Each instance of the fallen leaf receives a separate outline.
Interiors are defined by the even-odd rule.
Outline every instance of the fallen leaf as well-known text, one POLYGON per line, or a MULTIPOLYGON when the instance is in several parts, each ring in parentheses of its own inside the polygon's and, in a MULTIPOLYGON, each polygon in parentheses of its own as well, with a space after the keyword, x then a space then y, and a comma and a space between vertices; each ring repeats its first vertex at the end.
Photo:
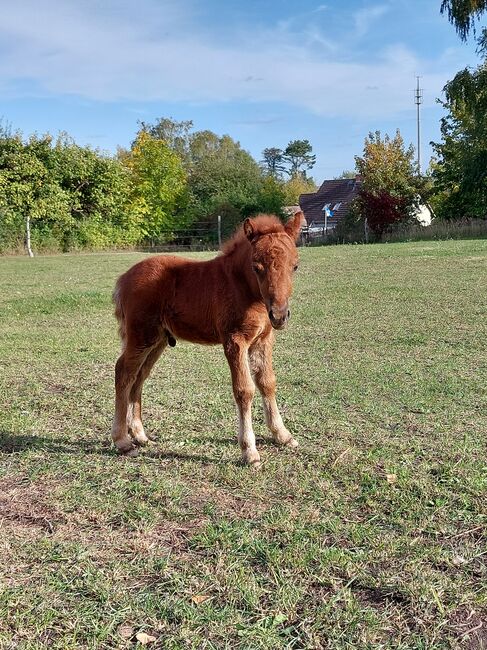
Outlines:
POLYGON ((393 473, 391 474, 386 474, 386 479, 389 484, 395 484, 397 481, 397 475, 393 473))
POLYGON ((118 627, 118 632, 121 637, 126 640, 127 640, 133 637, 134 633, 134 628, 130 625, 127 624, 123 624, 118 627))
POLYGON ((210 596, 203 594, 197 594, 193 596, 192 596, 191 600, 196 604, 200 604, 204 602, 210 598, 210 596))
POLYGON ((332 464, 332 467, 334 467, 350 452, 351 448, 349 447, 340 453, 332 464))
POLYGON ((136 638, 142 645, 146 645, 150 643, 157 641, 156 637, 152 636, 149 635, 144 632, 140 632, 136 634, 136 638))

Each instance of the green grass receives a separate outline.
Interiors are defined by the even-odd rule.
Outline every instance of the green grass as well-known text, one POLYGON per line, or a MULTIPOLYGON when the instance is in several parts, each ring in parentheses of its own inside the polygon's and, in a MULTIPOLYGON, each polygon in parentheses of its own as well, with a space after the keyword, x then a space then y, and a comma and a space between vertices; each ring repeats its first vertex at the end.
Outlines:
POLYGON ((275 355, 279 402, 286 423, 302 445, 296 453, 274 448, 265 429, 260 404, 255 405, 254 418, 264 465, 259 473, 240 466, 229 374, 221 349, 180 344, 163 355, 145 389, 145 429, 158 440, 134 460, 116 456, 109 438, 113 397, 113 367, 119 350, 110 297, 115 278, 143 255, 113 254, 0 259, 0 648, 135 648, 141 631, 157 638, 149 647, 254 649, 301 648, 479 649, 487 647, 486 504, 487 241, 480 240, 303 249, 289 328, 277 336, 275 355))

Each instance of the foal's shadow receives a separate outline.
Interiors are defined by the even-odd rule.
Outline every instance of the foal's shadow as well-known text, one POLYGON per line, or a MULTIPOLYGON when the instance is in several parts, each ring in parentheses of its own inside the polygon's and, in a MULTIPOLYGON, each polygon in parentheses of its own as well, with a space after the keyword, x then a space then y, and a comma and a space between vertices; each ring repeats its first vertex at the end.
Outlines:
MULTIPOLYGON (((51 454, 70 454, 77 455, 81 453, 122 458, 114 448, 109 441, 105 442, 99 442, 95 440, 85 440, 81 439, 76 441, 65 438, 51 438, 43 436, 36 436, 25 434, 16 434, 11 432, 0 430, 0 454, 13 454, 31 450, 37 450, 47 452, 51 454)), ((142 450, 138 458, 146 458, 164 460, 184 460, 210 464, 215 463, 215 459, 205 455, 188 453, 180 451, 162 450, 150 446, 142 450)), ((229 462, 218 459, 219 464, 229 462)))
POLYGON ((51 453, 74 453, 75 448, 73 443, 65 439, 61 439, 49 438, 24 434, 16 434, 2 430, 0 433, 0 453, 8 454, 12 454, 30 450, 42 450, 51 453))

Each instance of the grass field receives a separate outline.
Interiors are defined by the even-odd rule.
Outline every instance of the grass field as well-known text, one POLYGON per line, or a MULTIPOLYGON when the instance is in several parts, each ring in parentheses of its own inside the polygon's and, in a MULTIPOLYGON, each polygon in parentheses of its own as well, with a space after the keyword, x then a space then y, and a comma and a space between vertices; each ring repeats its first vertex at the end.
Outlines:
POLYGON ((0 648, 129 648, 150 640, 148 648, 487 649, 487 444, 487 240, 306 249, 302 251, 289 328, 277 336, 275 355, 279 402, 286 422, 301 444, 297 453, 275 449, 265 430, 261 405, 255 401, 254 418, 264 465, 258 473, 240 465, 229 373, 221 350, 180 343, 162 356, 144 392, 146 430, 158 440, 134 459, 116 456, 109 438, 113 397, 113 368, 119 349, 110 297, 115 278, 143 255, 113 254, 0 259, 0 648))

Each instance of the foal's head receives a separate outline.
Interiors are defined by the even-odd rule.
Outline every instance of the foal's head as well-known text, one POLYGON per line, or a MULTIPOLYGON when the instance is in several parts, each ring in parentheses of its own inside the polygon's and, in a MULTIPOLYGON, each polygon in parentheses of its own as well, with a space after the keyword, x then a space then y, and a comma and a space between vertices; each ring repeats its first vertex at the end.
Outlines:
POLYGON ((252 268, 257 280, 263 300, 267 308, 272 327, 279 330, 285 326, 290 316, 289 301, 292 290, 293 273, 298 269, 298 257, 296 243, 299 237, 303 216, 303 212, 298 212, 283 226, 277 218, 263 217, 255 220, 247 219, 244 223, 244 232, 250 242, 252 250, 252 268))

